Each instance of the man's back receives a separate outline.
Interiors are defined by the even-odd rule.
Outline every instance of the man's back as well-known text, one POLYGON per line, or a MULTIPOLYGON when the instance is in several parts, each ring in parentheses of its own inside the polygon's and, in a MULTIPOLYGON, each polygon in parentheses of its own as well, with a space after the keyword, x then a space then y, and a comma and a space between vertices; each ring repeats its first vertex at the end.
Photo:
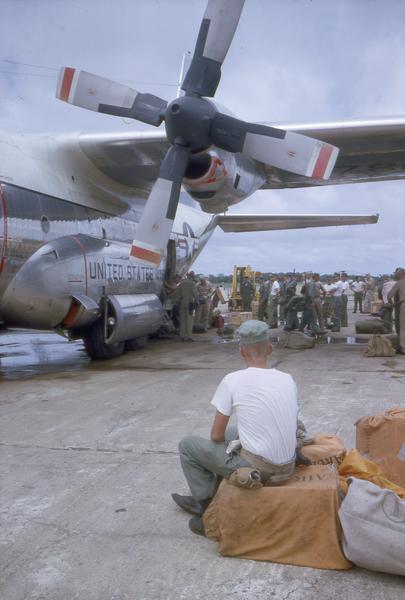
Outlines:
POLYGON ((291 376, 275 369, 267 369, 251 367, 229 374, 223 379, 214 396, 212 403, 222 414, 229 416, 233 410, 236 415, 240 441, 245 449, 277 464, 288 462, 294 455, 296 447, 296 434, 298 410, 297 395, 297 389, 294 381, 291 376))

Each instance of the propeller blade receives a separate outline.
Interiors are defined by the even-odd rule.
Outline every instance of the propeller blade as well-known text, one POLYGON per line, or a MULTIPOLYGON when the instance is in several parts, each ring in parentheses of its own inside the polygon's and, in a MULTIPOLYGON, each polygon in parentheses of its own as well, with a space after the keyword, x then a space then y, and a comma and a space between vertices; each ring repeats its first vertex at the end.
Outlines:
POLYGON ((190 148, 176 144, 169 148, 160 167, 159 176, 154 185, 147 201, 137 229, 137 237, 132 244, 130 256, 146 266, 154 268, 158 267, 164 254, 171 232, 177 209, 183 177, 187 168, 190 154, 190 148))
POLYGON ((56 97, 71 104, 94 111, 117 116, 132 118, 152 125, 159 126, 163 120, 167 102, 158 97, 151 94, 141 93, 129 87, 91 73, 69 67, 61 68, 57 88, 56 97))
POLYGON ((221 113, 217 113, 214 118, 211 133, 212 142, 217 146, 231 152, 241 152, 260 162, 294 173, 317 179, 329 179, 339 152, 338 148, 332 145, 301 134, 263 125, 245 122, 221 113))
POLYGON ((244 4, 244 0, 208 0, 208 2, 200 28, 192 61, 182 86, 187 95, 195 95, 213 97, 221 78, 221 67, 234 36, 244 4))

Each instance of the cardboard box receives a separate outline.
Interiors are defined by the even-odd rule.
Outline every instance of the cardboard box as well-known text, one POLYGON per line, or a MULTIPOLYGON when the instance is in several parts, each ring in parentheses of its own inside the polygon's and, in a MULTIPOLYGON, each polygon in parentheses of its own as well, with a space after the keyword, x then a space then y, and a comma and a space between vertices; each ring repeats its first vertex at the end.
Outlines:
POLYGON ((356 447, 361 454, 366 458, 378 464, 389 480, 404 488, 405 486, 405 408, 394 408, 382 413, 362 418, 356 422, 356 447))
POLYGON ((252 312, 241 312, 240 315, 240 322, 242 323, 253 318, 252 312))
POLYGON ((239 312, 230 312, 229 315, 229 324, 235 326, 240 326, 241 324, 241 313, 239 312))

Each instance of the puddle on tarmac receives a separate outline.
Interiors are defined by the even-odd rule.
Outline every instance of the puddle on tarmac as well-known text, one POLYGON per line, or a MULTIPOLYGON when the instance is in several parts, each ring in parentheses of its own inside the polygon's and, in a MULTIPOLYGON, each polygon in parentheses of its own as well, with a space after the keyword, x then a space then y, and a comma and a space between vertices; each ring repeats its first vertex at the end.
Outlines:
POLYGON ((43 374, 54 373, 59 371, 70 372, 79 370, 89 365, 90 361, 85 352, 82 341, 70 341, 54 333, 22 330, 7 330, 0 333, 0 379, 23 379, 43 374))
MULTIPOLYGON (((355 336, 337 337, 332 336, 328 335, 317 337, 316 344, 333 344, 360 345, 364 345, 368 343, 368 338, 360 338, 355 336)), ((239 340, 237 336, 216 336, 213 341, 214 344, 220 344, 239 343, 239 340)), ((269 338, 270 343, 277 344, 280 340, 280 336, 273 336, 269 338)))

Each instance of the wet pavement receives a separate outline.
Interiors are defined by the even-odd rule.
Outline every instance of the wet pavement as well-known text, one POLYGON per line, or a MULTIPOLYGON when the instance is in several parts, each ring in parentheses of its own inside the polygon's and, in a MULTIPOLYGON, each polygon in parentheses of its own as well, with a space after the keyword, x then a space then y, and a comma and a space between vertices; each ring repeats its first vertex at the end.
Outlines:
POLYGON ((90 360, 85 352, 82 341, 70 341, 56 333, 16 329, 0 331, 0 379, 24 379, 37 375, 62 371, 77 371, 89 365, 90 360))

